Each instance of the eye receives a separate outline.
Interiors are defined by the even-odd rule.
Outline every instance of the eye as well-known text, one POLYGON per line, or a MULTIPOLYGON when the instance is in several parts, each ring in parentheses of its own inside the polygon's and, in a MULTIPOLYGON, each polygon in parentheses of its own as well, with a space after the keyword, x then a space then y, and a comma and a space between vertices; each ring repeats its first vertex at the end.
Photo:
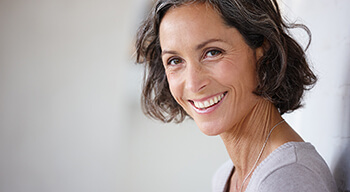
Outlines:
POLYGON ((168 60, 167 64, 170 65, 177 65, 182 63, 183 62, 182 59, 176 58, 172 58, 168 60))
POLYGON ((211 57, 216 56, 222 53, 221 51, 217 50, 211 50, 207 52, 205 56, 207 57, 211 57))

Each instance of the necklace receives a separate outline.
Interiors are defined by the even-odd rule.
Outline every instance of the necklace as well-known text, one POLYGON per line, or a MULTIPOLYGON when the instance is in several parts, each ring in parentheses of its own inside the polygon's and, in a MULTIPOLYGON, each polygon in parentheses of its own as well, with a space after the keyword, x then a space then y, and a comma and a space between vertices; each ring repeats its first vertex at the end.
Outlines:
POLYGON ((252 173, 258 162, 261 157, 263 152, 265 148, 269 138, 273 130, 279 125, 284 122, 286 121, 284 120, 282 120, 276 124, 270 131, 261 150, 256 161, 254 165, 250 171, 244 179, 241 185, 240 192, 242 192, 242 191, 244 184, 248 178, 252 173))

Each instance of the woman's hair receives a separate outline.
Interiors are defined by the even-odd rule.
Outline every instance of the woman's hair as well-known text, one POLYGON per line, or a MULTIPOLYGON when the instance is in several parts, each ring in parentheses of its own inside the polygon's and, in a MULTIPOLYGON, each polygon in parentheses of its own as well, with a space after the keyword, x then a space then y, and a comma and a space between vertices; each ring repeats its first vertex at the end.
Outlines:
POLYGON ((253 49, 264 46, 264 54, 256 64, 256 71, 258 84, 254 93, 272 102, 281 114, 293 111, 301 107, 301 100, 304 90, 310 89, 317 79, 309 67, 306 58, 305 53, 301 46, 291 37, 288 31, 291 28, 301 28, 305 30, 311 41, 311 34, 309 30, 306 26, 299 24, 289 24, 284 21, 282 17, 276 0, 158 0, 148 17, 138 30, 136 44, 136 62, 145 64, 145 70, 142 95, 142 106, 145 114, 165 122, 169 122, 173 120, 176 122, 182 122, 187 114, 171 95, 161 57, 161 49, 159 39, 159 28, 162 18, 170 8, 176 7, 191 3, 204 3, 211 6, 220 14, 226 25, 236 28, 241 34, 248 45, 253 49))

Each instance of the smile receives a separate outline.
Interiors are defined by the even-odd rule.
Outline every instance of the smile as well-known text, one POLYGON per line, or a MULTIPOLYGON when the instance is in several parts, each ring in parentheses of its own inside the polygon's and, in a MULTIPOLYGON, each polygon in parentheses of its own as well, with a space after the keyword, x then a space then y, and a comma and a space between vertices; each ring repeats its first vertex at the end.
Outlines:
POLYGON ((219 103, 223 99, 227 92, 220 94, 209 98, 203 101, 190 101, 195 108, 200 110, 204 110, 214 106, 219 103))

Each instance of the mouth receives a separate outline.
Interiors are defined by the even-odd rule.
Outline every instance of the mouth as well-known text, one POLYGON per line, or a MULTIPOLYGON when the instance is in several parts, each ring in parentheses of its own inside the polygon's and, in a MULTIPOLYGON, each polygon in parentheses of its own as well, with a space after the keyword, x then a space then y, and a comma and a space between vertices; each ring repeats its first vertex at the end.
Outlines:
POLYGON ((216 95, 212 97, 208 98, 204 100, 199 101, 189 100, 189 101, 196 110, 197 111, 205 111, 211 108, 212 108, 220 103, 223 99, 227 93, 228 92, 224 92, 224 93, 216 95))

